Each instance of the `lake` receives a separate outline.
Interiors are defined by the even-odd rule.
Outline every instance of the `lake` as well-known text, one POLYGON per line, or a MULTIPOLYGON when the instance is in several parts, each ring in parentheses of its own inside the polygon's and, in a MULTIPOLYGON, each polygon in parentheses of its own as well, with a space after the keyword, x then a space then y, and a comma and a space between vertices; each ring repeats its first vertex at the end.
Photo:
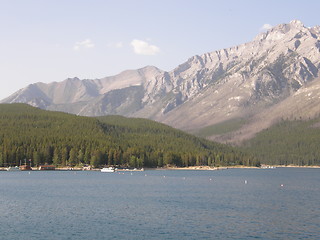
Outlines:
POLYGON ((319 239, 320 231, 320 169, 290 168, 277 168, 275 169, 232 169, 216 171, 168 170, 153 170, 141 172, 128 172, 104 173, 92 171, 50 171, 16 172, 0 172, 0 221, 1 239, 42 239, 96 239, 262 239, 319 239))

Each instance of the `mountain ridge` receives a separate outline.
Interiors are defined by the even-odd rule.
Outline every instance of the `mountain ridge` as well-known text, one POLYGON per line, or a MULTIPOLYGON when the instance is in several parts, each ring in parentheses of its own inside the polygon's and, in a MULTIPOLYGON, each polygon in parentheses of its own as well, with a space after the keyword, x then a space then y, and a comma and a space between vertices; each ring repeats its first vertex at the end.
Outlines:
POLYGON ((135 70, 125 71, 115 76, 92 80, 68 79, 60 83, 30 85, 0 102, 22 102, 45 109, 63 111, 86 116, 100 116, 114 114, 127 116, 148 118, 191 132, 226 121, 239 118, 246 118, 246 123, 238 129, 226 134, 209 136, 208 138, 221 141, 238 142, 248 138, 282 118, 307 117, 318 115, 320 111, 314 107, 311 114, 304 108, 320 103, 319 99, 314 97, 309 105, 304 104, 302 96, 309 100, 308 94, 314 94, 314 88, 318 89, 320 62, 320 26, 306 28, 301 21, 295 20, 287 24, 280 24, 265 32, 259 34, 250 42, 236 46, 199 55, 195 55, 171 71, 167 72, 151 66, 135 70), (293 106, 301 110, 291 113, 293 106), (305 94, 297 98, 301 91, 305 94), (299 98, 298 104, 294 103, 299 98))

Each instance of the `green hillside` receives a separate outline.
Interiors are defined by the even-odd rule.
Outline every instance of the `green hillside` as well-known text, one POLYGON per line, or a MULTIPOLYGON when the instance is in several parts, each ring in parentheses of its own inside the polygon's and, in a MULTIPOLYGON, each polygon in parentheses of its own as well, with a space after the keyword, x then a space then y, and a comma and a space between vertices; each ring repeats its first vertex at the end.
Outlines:
POLYGON ((134 119, 115 116, 102 117, 98 118, 82 117, 64 113, 41 110, 24 104, 0 104, 0 166, 18 165, 22 159, 30 159, 33 166, 46 163, 58 166, 80 166, 88 163, 95 166, 112 165, 135 167, 161 167, 169 164, 180 166, 203 165, 221 166, 230 165, 259 165, 258 161, 234 148, 195 137, 162 124, 143 119, 134 119))
POLYGON ((239 129, 246 123, 245 119, 239 118, 233 118, 235 119, 230 119, 223 122, 208 126, 194 132, 195 135, 201 137, 205 138, 210 136, 215 135, 225 134, 239 129))
POLYGON ((270 164, 276 164, 287 165, 291 164, 298 165, 320 165, 320 118, 306 121, 303 120, 289 121, 282 121, 266 130, 262 131, 254 138, 244 143, 244 148, 259 158, 263 163, 270 164))

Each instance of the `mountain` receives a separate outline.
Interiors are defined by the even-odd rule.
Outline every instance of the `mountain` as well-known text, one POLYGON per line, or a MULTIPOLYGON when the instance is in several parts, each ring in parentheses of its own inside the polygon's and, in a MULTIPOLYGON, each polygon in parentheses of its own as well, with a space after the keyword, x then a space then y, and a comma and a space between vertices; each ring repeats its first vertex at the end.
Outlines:
POLYGON ((236 143, 252 137, 257 133, 281 119, 312 118, 320 114, 320 97, 318 89, 320 88, 319 70, 320 66, 320 26, 306 27, 300 21, 294 20, 287 24, 281 24, 265 32, 261 33, 250 42, 230 48, 194 56, 171 71, 165 72, 151 66, 136 70, 126 71, 116 76, 93 80, 68 79, 62 82, 48 84, 38 83, 30 85, 2 101, 3 103, 22 102, 45 109, 63 111, 86 116, 98 116, 114 114, 137 117, 149 118, 192 133, 223 142, 232 142, 236 143))
POLYGON ((115 76, 92 80, 81 80, 77 78, 70 78, 60 82, 55 82, 47 84, 43 83, 39 83, 31 84, 25 88, 18 91, 0 102, 5 103, 26 103, 30 105, 44 109, 62 111, 87 116, 97 116, 109 114, 122 114, 134 111, 139 107, 139 98, 143 93, 141 86, 146 84, 147 81, 152 81, 155 75, 163 72, 155 67, 147 67, 137 70, 127 70, 115 76))
POLYGON ((232 147, 202 139, 196 137, 160 123, 145 119, 132 119, 119 116, 107 116, 98 118, 77 116, 66 113, 42 110, 28 105, 14 103, 16 104, 0 104, 0 167, 7 166, 17 166, 22 159, 32 159, 32 165, 47 164, 53 164, 57 166, 80 166, 88 163, 95 166, 112 165, 118 165, 134 167, 162 167, 169 164, 179 166, 206 165, 218 166, 223 165, 258 165, 259 163, 256 159, 232 147))

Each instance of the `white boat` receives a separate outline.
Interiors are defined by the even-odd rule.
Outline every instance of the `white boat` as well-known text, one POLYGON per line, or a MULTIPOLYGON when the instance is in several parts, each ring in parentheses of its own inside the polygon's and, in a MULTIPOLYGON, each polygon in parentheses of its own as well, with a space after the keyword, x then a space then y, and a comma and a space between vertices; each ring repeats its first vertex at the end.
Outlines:
POLYGON ((20 171, 20 168, 17 166, 13 167, 9 167, 5 169, 8 171, 20 171))
POLYGON ((276 167, 275 166, 267 165, 262 165, 261 168, 264 169, 275 169, 276 167))
POLYGON ((101 172, 115 172, 115 168, 111 167, 105 167, 107 168, 103 168, 102 167, 101 172))

